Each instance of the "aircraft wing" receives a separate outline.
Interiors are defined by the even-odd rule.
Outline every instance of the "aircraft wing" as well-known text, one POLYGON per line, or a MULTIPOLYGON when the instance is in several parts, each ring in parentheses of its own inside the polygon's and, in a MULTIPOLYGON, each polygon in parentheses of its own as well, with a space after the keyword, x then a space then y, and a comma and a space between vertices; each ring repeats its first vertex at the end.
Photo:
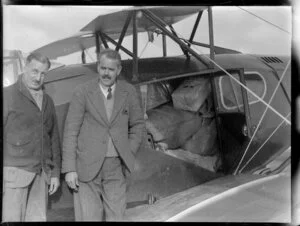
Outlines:
MULTIPOLYGON (((110 36, 114 40, 118 39, 122 31, 124 24, 129 13, 135 10, 143 9, 145 7, 133 7, 116 12, 99 16, 95 19, 82 28, 79 32, 69 37, 56 41, 34 50, 34 52, 40 52, 47 56, 51 59, 55 59, 58 57, 63 56, 95 46, 95 38, 93 33, 96 31, 101 31, 106 34, 110 36)), ((173 24, 188 17, 189 16, 207 8, 208 7, 197 7, 194 6, 190 7, 147 7, 148 11, 149 10, 161 19, 168 25, 173 24)), ((140 14, 137 25, 138 32, 153 31, 157 28, 146 18, 140 14)), ((132 34, 132 26, 131 21, 127 30, 126 36, 132 34)))
MULTIPOLYGON (((109 14, 99 16, 92 21, 81 29, 81 31, 100 31, 109 35, 114 39, 117 34, 117 38, 121 32, 128 15, 133 11, 138 11, 141 9, 147 9, 166 23, 164 24, 171 25, 184 19, 191 15, 204 10, 208 7, 199 6, 177 7, 167 7, 136 7, 125 9, 121 11, 116 12, 109 14)), ((139 32, 152 31, 156 30, 156 26, 151 22, 140 12, 138 12, 137 17, 137 31, 139 32)), ((126 35, 131 35, 133 30, 132 26, 132 22, 130 22, 126 35)))
POLYGON ((154 205, 149 205, 143 208, 139 207, 128 209, 125 212, 128 219, 135 222, 142 221, 160 222, 164 221, 171 222, 256 222, 268 223, 273 222, 287 223, 291 221, 291 182, 290 173, 287 169, 287 172, 267 176, 246 174, 234 175, 229 175, 215 179, 164 198, 159 199, 154 205))
POLYGON ((33 51, 35 52, 39 52, 47 56, 51 59, 54 59, 58 57, 63 56, 74 53, 75 52, 95 46, 95 38, 93 33, 91 32, 79 32, 67 38, 66 38, 53 42, 35 50, 33 51))

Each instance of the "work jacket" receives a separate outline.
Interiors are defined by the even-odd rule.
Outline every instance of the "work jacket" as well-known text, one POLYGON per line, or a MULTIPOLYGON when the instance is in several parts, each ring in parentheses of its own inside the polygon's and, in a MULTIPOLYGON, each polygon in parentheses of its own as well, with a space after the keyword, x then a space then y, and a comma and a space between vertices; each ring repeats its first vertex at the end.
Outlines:
POLYGON ((46 173, 52 177, 59 177, 61 164, 61 156, 59 139, 57 121, 53 100, 44 92, 43 96, 42 111, 38 106, 26 86, 22 83, 22 74, 16 83, 3 89, 3 127, 4 131, 3 136, 3 159, 4 157, 3 166, 11 166, 38 173, 43 169, 46 173))

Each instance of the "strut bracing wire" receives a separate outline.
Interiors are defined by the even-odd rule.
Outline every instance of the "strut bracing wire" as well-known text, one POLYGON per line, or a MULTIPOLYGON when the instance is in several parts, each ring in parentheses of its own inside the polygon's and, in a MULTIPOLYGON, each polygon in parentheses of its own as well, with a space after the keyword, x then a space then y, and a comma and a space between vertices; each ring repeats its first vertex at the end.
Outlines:
POLYGON ((276 25, 266 20, 261 17, 260 17, 257 15, 251 12, 249 12, 249 11, 238 6, 237 7, 246 12, 258 18, 271 25, 281 30, 282 31, 284 31, 286 33, 291 34, 291 33, 276 25))
POLYGON ((290 64, 290 61, 289 61, 280 79, 277 84, 269 101, 268 105, 265 110, 263 113, 262 117, 261 117, 259 122, 251 138, 243 155, 234 173, 235 176, 242 162, 243 161, 246 154, 255 136, 265 116, 268 109, 268 106, 270 106, 271 103, 282 81, 290 64))
MULTIPOLYGON (((243 84, 237 79, 232 75, 229 73, 219 65, 213 60, 211 58, 204 55, 201 55, 209 61, 211 62, 224 72, 226 74, 229 76, 236 82, 250 93, 255 97, 261 102, 274 112, 276 114, 284 120, 290 125, 292 125, 291 124, 290 120, 287 119, 275 109, 267 103, 250 89, 243 84)), ((177 33, 177 36, 182 39, 183 37, 182 35, 177 33)), ((161 21, 166 25, 164 26, 168 26, 169 25, 165 23, 167 22, 161 21)), ((202 53, 198 48, 194 48, 199 52, 202 53)), ((191 42, 187 41, 185 42, 189 43, 191 42)))
MULTIPOLYGON (((262 148, 269 140, 282 125, 284 122, 284 120, 281 121, 281 122, 270 135, 266 140, 258 149, 252 156, 244 165, 239 171, 240 174, 242 171, 249 163, 257 154, 262 148)), ((288 113, 286 117, 287 118, 289 117, 291 113, 288 113)))
MULTIPOLYGON (((231 78, 238 84, 245 89, 251 94, 255 97, 266 106, 266 108, 265 112, 269 109, 271 110, 281 118, 283 119, 282 123, 279 126, 284 122, 285 122, 290 125, 292 125, 291 124, 290 120, 289 120, 281 114, 268 103, 266 102, 252 91, 252 90, 247 87, 232 75, 229 73, 219 65, 212 59, 204 55, 201 55, 204 57, 215 65, 226 74, 231 78)), ((281 79, 280 80, 283 78, 286 71, 290 64, 290 61, 289 61, 284 71, 281 79)), ((251 139, 253 139, 256 132, 257 132, 258 128, 258 125, 254 134, 251 139)), ((280 28, 279 27, 267 21, 265 22, 267 22, 278 28, 280 28)), ((177 33, 177 36, 181 39, 182 35, 181 35, 177 33)), ((281 81, 278 82, 278 87, 276 88, 277 90, 279 86, 281 82, 281 81)), ((198 52, 203 53, 197 48, 196 48, 198 52)), ((192 44, 190 42, 186 40, 186 43, 192 44)), ((239 165, 235 172, 236 175, 236 173, 239 167, 239 165)), ((276 91, 275 89, 273 94, 275 95, 276 91)), ((271 133, 271 136, 275 133, 277 129, 276 129, 272 135, 271 133)), ((273 101, 272 100, 272 98, 271 98, 269 102, 273 101)), ((251 144, 251 141, 248 143, 251 144)), ((167 26, 166 22, 165 25, 167 26)), ((242 162, 241 160, 240 164, 242 162)))
POLYGON ((204 55, 204 57, 211 61, 219 68, 229 76, 236 82, 240 85, 255 97, 264 104, 276 114, 283 119, 287 123, 290 125, 292 125, 291 124, 290 120, 287 119, 275 109, 266 102, 256 94, 250 89, 247 87, 224 69, 214 61, 212 60, 208 57, 204 55))
POLYGON ((143 49, 140 54, 139 58, 141 58, 141 57, 149 43, 149 40, 145 45, 143 49))
POLYGON ((90 54, 88 50, 85 50, 85 51, 91 60, 93 63, 94 61, 94 60, 92 56, 90 54))

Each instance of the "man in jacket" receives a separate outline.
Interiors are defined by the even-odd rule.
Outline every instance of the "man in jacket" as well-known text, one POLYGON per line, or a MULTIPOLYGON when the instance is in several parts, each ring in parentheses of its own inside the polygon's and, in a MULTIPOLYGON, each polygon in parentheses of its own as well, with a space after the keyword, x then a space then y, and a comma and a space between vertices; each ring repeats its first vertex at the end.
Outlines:
POLYGON ((60 184, 59 179, 61 162, 59 138, 56 115, 53 100, 43 91, 43 83, 45 74, 50 67, 50 62, 48 58, 38 53, 32 53, 27 57, 24 72, 15 84, 5 88, 3 92, 3 127, 4 129, 3 142, 4 147, 3 152, 3 201, 2 221, 46 221, 47 200, 49 195, 55 193, 60 184))
POLYGON ((140 100, 134 86, 122 80, 117 80, 122 68, 119 52, 109 49, 101 51, 99 61, 97 66, 99 77, 77 87, 72 98, 66 120, 64 134, 63 149, 62 172, 66 173, 65 179, 70 188, 74 189, 74 199, 75 217, 76 221, 118 221, 122 220, 126 206, 126 180, 125 176, 134 169, 135 155, 142 141, 142 132, 144 128, 144 123, 140 100))

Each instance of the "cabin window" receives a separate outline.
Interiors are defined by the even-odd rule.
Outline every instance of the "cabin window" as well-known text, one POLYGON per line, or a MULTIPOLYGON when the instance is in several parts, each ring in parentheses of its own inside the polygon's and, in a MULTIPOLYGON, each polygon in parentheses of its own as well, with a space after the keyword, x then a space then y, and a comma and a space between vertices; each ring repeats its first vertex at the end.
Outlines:
POLYGON ((3 87, 5 87, 13 84, 17 81, 19 73, 20 75, 22 71, 22 69, 18 59, 16 58, 5 59, 5 57, 4 56, 3 67, 3 87))
MULTIPOLYGON (((218 78, 218 84, 220 91, 220 99, 219 97, 220 103, 223 109, 229 111, 243 111, 243 102, 241 90, 242 87, 233 79, 228 76, 222 76, 218 78)), ((263 76, 256 72, 245 72, 244 76, 246 84, 246 86, 261 98, 264 98, 266 91, 266 84, 265 80, 263 76)), ((254 95, 247 91, 248 101, 249 105, 259 102, 259 101, 254 95)), ((232 74, 239 82, 239 77, 237 73, 232 74)))

